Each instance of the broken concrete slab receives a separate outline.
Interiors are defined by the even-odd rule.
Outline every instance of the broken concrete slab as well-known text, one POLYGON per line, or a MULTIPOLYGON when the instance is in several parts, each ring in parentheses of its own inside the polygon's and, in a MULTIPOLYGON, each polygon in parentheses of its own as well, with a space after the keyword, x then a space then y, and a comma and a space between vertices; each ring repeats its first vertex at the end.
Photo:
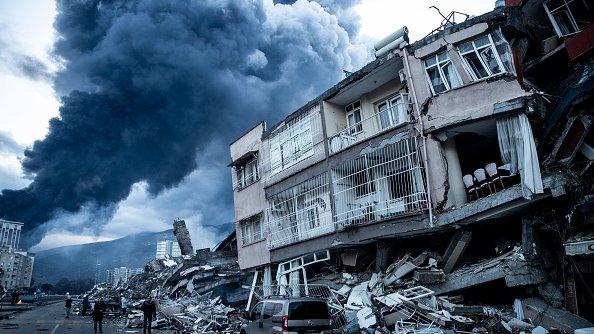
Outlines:
POLYGON ((540 284, 546 280, 546 272, 539 262, 535 260, 528 260, 520 253, 518 248, 517 248, 497 257, 489 260, 485 260, 456 270, 448 275, 443 283, 435 284, 428 286, 438 294, 443 294, 467 288, 500 279, 505 279, 505 283, 509 287, 540 284))
POLYGON ((453 269, 464 252, 467 247, 470 243, 472 232, 469 230, 458 230, 452 239, 445 252, 443 258, 443 269, 445 273, 450 273, 453 269))
POLYGON ((386 275, 384 278, 384 285, 388 286, 394 284, 396 281, 410 273, 416 268, 425 262, 428 256, 428 253, 424 252, 414 258, 407 254, 403 258, 389 266, 386 270, 386 275))
POLYGON ((365 307, 363 308, 357 312, 357 316, 358 322, 360 328, 369 328, 376 325, 377 323, 375 312, 369 307, 365 307))
POLYGON ((439 269, 423 269, 421 268, 414 271, 413 279, 419 284, 435 284, 440 283, 445 281, 446 276, 443 270, 439 269))
POLYGON ((173 232, 178 242, 182 255, 194 255, 194 252, 189 232, 187 228, 184 220, 179 219, 174 221, 173 226, 174 227, 173 232))
POLYGON ((577 329, 590 327, 594 327, 594 324, 585 319, 559 308, 555 308, 546 303, 544 300, 537 298, 530 298, 522 300, 522 307, 524 315, 536 326, 541 326, 545 328, 550 328, 554 327, 572 334, 577 329))
POLYGON ((346 307, 352 310, 359 310, 366 306, 370 306, 371 304, 370 294, 367 289, 368 285, 368 282, 363 282, 353 288, 347 300, 346 307))

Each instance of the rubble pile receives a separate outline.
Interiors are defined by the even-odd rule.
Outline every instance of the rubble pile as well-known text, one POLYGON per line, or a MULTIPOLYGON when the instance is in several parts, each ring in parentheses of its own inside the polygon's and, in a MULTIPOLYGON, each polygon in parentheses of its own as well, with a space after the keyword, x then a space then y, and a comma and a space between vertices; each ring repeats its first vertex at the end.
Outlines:
MULTIPOLYGON (((307 282, 328 285, 344 307, 347 323, 343 331, 349 333, 363 332, 428 333, 461 332, 486 333, 546 333, 552 331, 572 333, 575 328, 588 327, 588 323, 581 320, 567 312, 549 305, 541 298, 516 299, 514 305, 493 305, 472 303, 468 304, 463 295, 464 289, 500 279, 507 287, 532 286, 546 282, 546 274, 538 262, 525 257, 518 246, 494 258, 463 266, 447 274, 437 265, 444 262, 432 253, 424 252, 415 256, 408 254, 404 255, 381 272, 374 272, 370 269, 348 273, 331 266, 326 267, 307 282)), ((537 290, 543 299, 545 290, 554 290, 548 283, 539 285, 537 290)))
POLYGON ((151 295, 158 303, 158 317, 153 322, 153 328, 166 329, 174 329, 183 333, 239 332, 241 325, 238 309, 229 305, 245 304, 249 291, 241 286, 246 283, 247 276, 239 270, 235 254, 231 253, 200 250, 193 256, 185 255, 181 257, 154 260, 147 264, 143 273, 132 276, 126 281, 111 287, 105 284, 96 286, 89 294, 90 299, 95 300, 102 298, 108 307, 107 318, 118 319, 114 321, 125 321, 127 328, 143 327, 143 315, 139 308, 145 299, 151 295), (122 306, 126 306, 128 312, 123 315, 122 306))

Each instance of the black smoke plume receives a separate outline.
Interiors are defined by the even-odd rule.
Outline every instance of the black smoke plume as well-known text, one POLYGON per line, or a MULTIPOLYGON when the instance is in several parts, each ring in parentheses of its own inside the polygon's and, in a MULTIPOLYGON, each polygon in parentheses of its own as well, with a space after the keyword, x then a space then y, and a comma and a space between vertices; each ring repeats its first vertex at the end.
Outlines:
MULTIPOLYGON (((53 52, 62 67, 54 76, 54 88, 61 97, 59 117, 50 120, 48 135, 25 151, 22 166, 24 173, 34 179, 28 187, 18 190, 3 190, 0 199, 0 217, 24 222, 27 235, 26 244, 33 245, 43 237, 43 223, 51 219, 56 212, 76 212, 89 203, 97 207, 110 207, 127 197, 133 184, 144 180, 151 194, 158 194, 165 189, 175 186, 201 163, 201 154, 209 143, 216 139, 228 142, 258 120, 276 121, 341 78, 342 70, 352 70, 366 60, 367 54, 363 47, 352 45, 347 31, 329 9, 345 10, 344 6, 332 7, 330 0, 319 3, 300 0, 289 5, 274 4, 272 0, 102 0, 58 0, 54 26, 58 35, 53 52)), ((228 153, 222 150, 219 159, 228 160, 228 153)))

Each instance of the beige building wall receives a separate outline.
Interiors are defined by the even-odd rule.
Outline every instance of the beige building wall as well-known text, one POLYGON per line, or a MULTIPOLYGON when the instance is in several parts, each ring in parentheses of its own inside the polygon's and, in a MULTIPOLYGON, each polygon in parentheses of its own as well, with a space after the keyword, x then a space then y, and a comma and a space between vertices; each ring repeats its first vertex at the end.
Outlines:
MULTIPOLYGON (((265 123, 260 123, 230 145, 230 149, 232 162, 236 161, 250 152, 258 151, 260 180, 240 190, 235 189, 233 194, 234 200, 234 204, 238 253, 238 261, 241 269, 247 269, 252 268, 266 264, 270 262, 270 255, 266 243, 266 237, 248 245, 243 245, 243 236, 240 221, 263 212, 265 207, 264 191, 262 185, 262 143, 261 139, 265 129, 265 123)), ((237 176, 235 166, 232 169, 232 177, 233 185, 237 184, 237 176)))
MULTIPOLYGON (((262 162, 262 173, 261 177, 263 188, 266 188, 325 159, 325 137, 322 124, 321 104, 317 104, 307 111, 310 118, 312 139, 312 152, 308 153, 308 157, 279 172, 273 173, 271 169, 270 160, 270 141, 271 135, 262 140, 262 148, 261 152, 262 162)), ((282 122, 274 128, 278 129, 284 126, 286 122, 282 122)))
MULTIPOLYGON (((439 131, 458 124, 471 122, 483 119, 496 117, 494 110, 495 104, 531 94, 523 89, 513 77, 514 73, 503 73, 487 79, 473 81, 463 65, 463 60, 455 47, 461 43, 490 33, 488 23, 478 23, 469 27, 436 40, 415 50, 407 58, 410 66, 409 87, 414 86, 416 97, 419 104, 424 112, 422 116, 423 120, 424 131, 427 136, 427 164, 432 202, 434 206, 441 204, 443 209, 464 203, 463 200, 453 201, 454 196, 459 197, 459 185, 449 185, 449 194, 445 194, 448 190, 448 180, 458 176, 450 175, 443 145, 437 138, 439 131), (425 69, 424 58, 446 50, 462 82, 460 86, 433 96, 430 90, 425 69), (452 193, 452 187, 456 190, 456 194, 452 193), (443 203, 447 195, 448 201, 443 203)), ((448 158, 452 159, 451 154, 448 158)))

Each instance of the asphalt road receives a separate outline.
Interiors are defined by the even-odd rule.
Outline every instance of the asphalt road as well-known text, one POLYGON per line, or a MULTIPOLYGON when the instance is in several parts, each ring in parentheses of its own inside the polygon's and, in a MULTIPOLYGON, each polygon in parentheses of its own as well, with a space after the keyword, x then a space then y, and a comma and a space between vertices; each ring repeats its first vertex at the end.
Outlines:
MULTIPOLYGON (((0 333, 16 333, 20 334, 37 333, 59 334, 64 333, 94 333, 92 320, 89 316, 85 317, 75 315, 71 315, 69 319, 65 319, 64 314, 63 303, 59 303, 36 307, 31 310, 22 312, 17 314, 12 318, 4 320, 0 320, 0 333)), ((103 333, 107 334, 116 333, 142 333, 142 328, 125 328, 123 323, 112 323, 112 320, 105 318, 103 326, 103 333)), ((173 333, 170 331, 165 331, 153 330, 153 333, 158 334, 173 333)))

